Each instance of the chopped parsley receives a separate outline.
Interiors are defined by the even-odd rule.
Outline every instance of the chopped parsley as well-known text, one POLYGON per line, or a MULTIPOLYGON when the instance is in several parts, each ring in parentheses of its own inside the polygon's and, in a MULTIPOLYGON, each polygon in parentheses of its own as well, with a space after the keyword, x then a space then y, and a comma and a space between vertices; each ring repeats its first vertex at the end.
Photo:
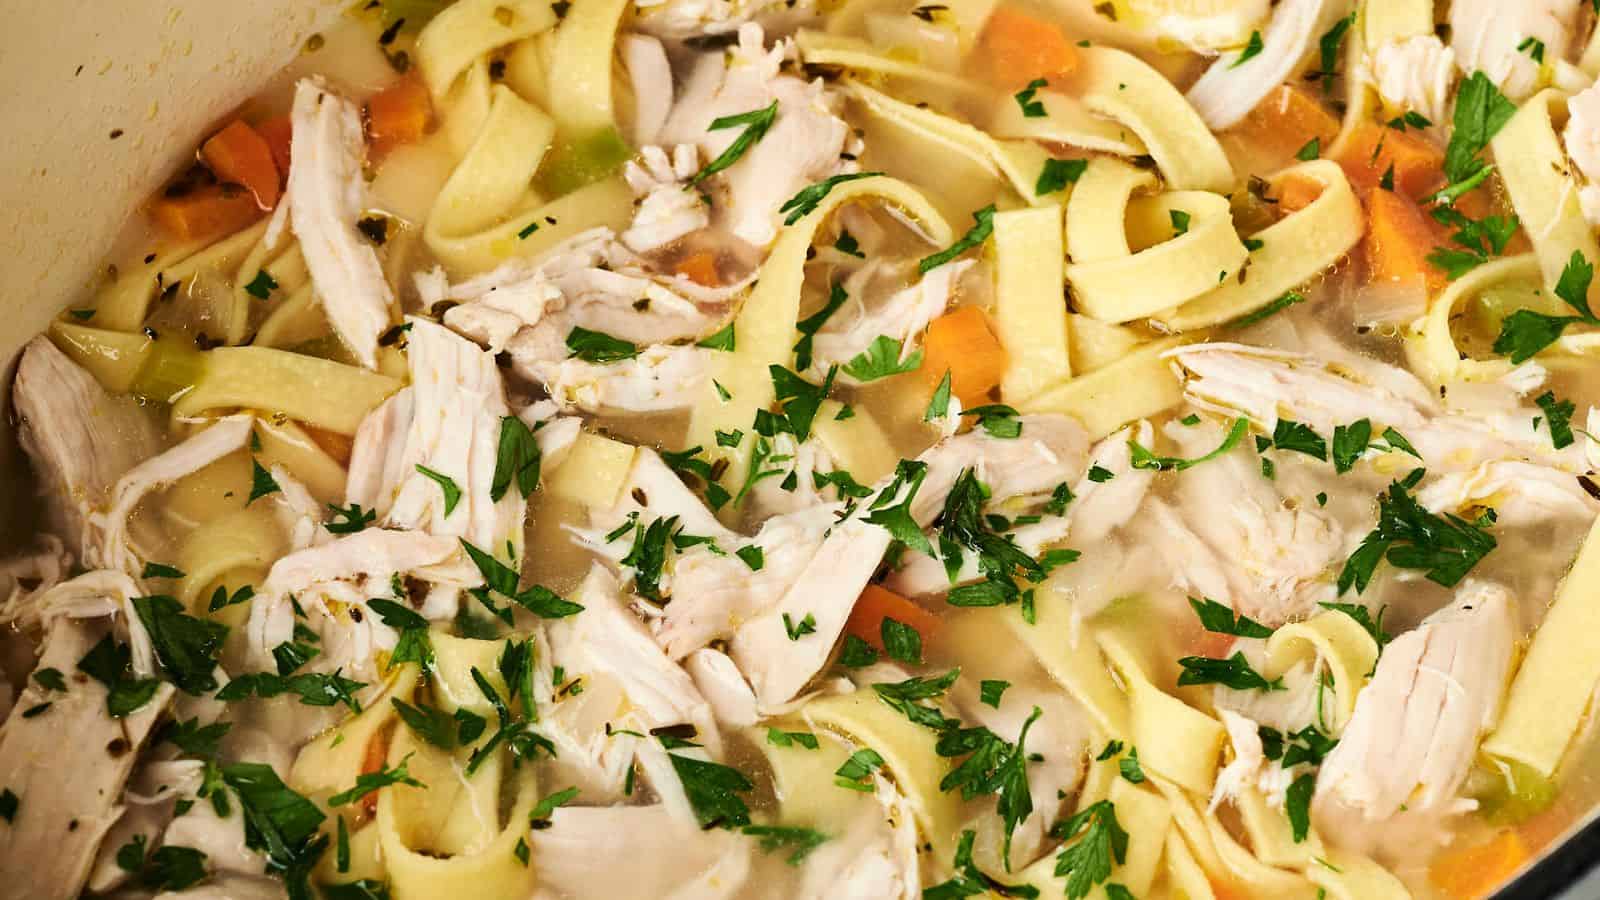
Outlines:
POLYGON ((752 146, 763 138, 776 119, 778 103, 776 99, 766 107, 738 114, 720 117, 713 120, 708 127, 709 132, 744 126, 744 130, 726 149, 685 183, 684 189, 689 190, 707 178, 728 168, 740 159, 752 146))
POLYGON ((949 262, 964 252, 982 245, 991 235, 993 230, 993 220, 996 210, 995 205, 991 204, 971 214, 976 222, 965 234, 949 247, 944 250, 921 259, 918 264, 918 272, 925 275, 933 269, 949 262))
POLYGON ((1014 99, 1025 118, 1041 118, 1046 117, 1047 113, 1042 101, 1037 100, 1035 96, 1038 90, 1047 86, 1047 81, 1042 78, 1036 78, 1028 83, 1023 89, 1014 95, 1014 99))
POLYGON ((1240 52, 1236 59, 1228 68, 1237 68, 1259 55, 1264 50, 1264 43, 1261 31, 1253 31, 1246 45, 1240 52))
POLYGON ((1225 329, 1239 329, 1254 325, 1290 307, 1305 301, 1305 296, 1295 291, 1289 291, 1281 296, 1258 309, 1240 316, 1224 324, 1225 329))
POLYGON ((977 416, 977 426, 993 437, 1003 439, 1015 439, 1022 434, 1022 424, 1017 410, 1011 406, 1000 404, 987 404, 962 411, 962 416, 977 416))
POLYGON ((816 632, 816 622, 813 614, 808 612, 797 622, 792 620, 790 613, 784 611, 781 618, 788 638, 792 641, 797 641, 802 637, 816 632))
POLYGON ((328 508, 332 511, 333 519, 323 524, 328 533, 339 535, 356 533, 362 531, 376 519, 376 509, 364 509, 360 504, 352 503, 347 509, 333 504, 328 504, 328 508))
POLYGON ((822 308, 815 313, 797 322, 796 330, 802 335, 794 347, 796 370, 803 371, 810 369, 813 361, 813 343, 814 337, 837 310, 841 308, 849 297, 840 283, 835 282, 830 289, 829 298, 822 308))
POLYGON ((335 794, 329 798, 329 805, 335 807, 355 802, 369 794, 388 786, 399 784, 422 788, 427 786, 411 776, 406 768, 412 754, 408 754, 393 768, 384 768, 374 772, 365 772, 357 775, 355 785, 347 790, 335 794))
POLYGON ((640 349, 631 342, 625 341, 600 332, 574 326, 566 337, 565 342, 573 357, 589 362, 598 363, 611 363, 631 359, 638 355, 640 349))
POLYGON ((152 562, 146 562, 141 573, 141 579, 159 578, 170 579, 181 579, 186 575, 183 571, 173 566, 152 562))
POLYGON ((669 752, 669 759, 683 787, 700 827, 705 830, 713 827, 732 828, 750 825, 749 808, 737 794, 751 792, 755 785, 738 770, 729 766, 669 752))
POLYGON ((1291 825, 1293 841, 1298 844, 1304 842, 1309 834, 1310 824, 1310 807, 1315 785, 1315 776, 1310 773, 1299 775, 1291 784, 1285 793, 1285 809, 1291 825))
POLYGON ((1209 598, 1198 599, 1191 597, 1187 600, 1200 620, 1203 628, 1209 632, 1252 638, 1266 639, 1272 635, 1273 630, 1240 613, 1236 615, 1230 607, 1209 598))
POLYGON ((952 392, 951 371, 947 369, 931 397, 924 414, 923 421, 928 422, 933 422, 948 415, 952 392))
POLYGON ((1134 784, 1143 783, 1146 779, 1138 759, 1137 748, 1130 748, 1129 752, 1119 760, 1118 766, 1120 775, 1127 781, 1134 784))
POLYGON ((805 187, 781 206, 778 212, 787 214, 784 221, 784 225, 792 225, 815 210, 824 198, 839 184, 860 179, 881 176, 883 172, 859 172, 832 176, 820 182, 814 183, 805 187))
POLYGON ((1298 452, 1320 460, 1327 460, 1327 446, 1324 438, 1308 425, 1286 419, 1280 418, 1277 422, 1271 439, 1273 447, 1280 450, 1298 452))
POLYGON ((1174 231, 1174 236, 1181 236, 1187 233, 1189 229, 1191 221, 1191 215, 1186 211, 1175 209, 1169 210, 1169 218, 1174 231))
POLYGON ((922 663, 922 642, 920 633, 913 627, 885 615, 880 626, 880 636, 884 649, 890 658, 903 663, 914 665, 922 663))
POLYGON ((867 350, 855 356, 843 366, 844 373, 863 383, 914 371, 920 367, 923 359, 923 351, 919 348, 908 355, 904 354, 903 341, 880 334, 872 341, 867 350))
POLYGON ((1313 137, 1296 152, 1295 159, 1302 161, 1310 161, 1318 159, 1321 153, 1321 148, 1320 137, 1313 137))
POLYGON ((1235 652, 1230 658, 1223 659, 1195 656, 1181 658, 1179 662, 1183 669, 1177 681, 1178 686, 1209 684, 1220 684, 1235 690, 1262 690, 1275 691, 1284 689, 1282 678, 1269 681, 1252 667, 1242 652, 1235 652))
POLYGON ((839 658, 839 664, 849 668, 861 668, 875 664, 877 660, 877 652, 875 648, 860 637, 852 634, 846 636, 839 658))
POLYGON ((1332 438, 1332 460, 1337 473, 1341 474, 1351 471, 1355 464, 1366 450, 1371 440, 1372 426, 1369 419, 1363 418, 1347 426, 1343 425, 1336 426, 1332 438))
MULTIPOLYGON (((1189 459, 1170 457, 1158 457, 1149 450, 1130 438, 1128 442, 1132 468, 1161 471, 1172 470, 1180 471, 1220 457, 1238 445, 1248 430, 1248 420, 1242 417, 1235 419, 1223 441, 1217 448, 1200 457, 1189 459)), ((1094 474, 1091 469, 1091 481, 1094 474)))
POLYGON ((440 487, 444 502, 444 514, 448 517, 458 505, 463 492, 452 478, 419 463, 415 467, 417 472, 435 482, 440 487))
POLYGON ((1535 399, 1536 403, 1544 413, 1543 417, 1548 428, 1554 449, 1562 449, 1574 443, 1574 433, 1570 423, 1575 410, 1575 404, 1570 401, 1559 401, 1552 391, 1547 391, 1535 399))
POLYGON ((980 702, 998 710, 1003 693, 1011 686, 1009 682, 1002 680, 981 680, 980 685, 980 702))
POLYGON ((864 748, 854 752, 835 772, 835 784, 847 789, 870 794, 876 789, 870 779, 873 772, 882 767, 884 760, 877 752, 869 748, 864 748))
POLYGON ((276 290, 279 286, 278 282, 264 269, 260 269, 244 289, 249 295, 261 300, 265 300, 269 298, 272 291, 276 290))
POLYGON ((1443 165, 1444 174, 1453 186, 1475 178, 1481 181, 1490 167, 1477 156, 1516 112, 1517 106, 1504 96, 1484 72, 1476 71, 1461 82, 1458 90, 1451 138, 1447 148, 1443 165))
POLYGON ((1064 190, 1070 184, 1074 184, 1083 176, 1089 161, 1085 159, 1058 159, 1052 158, 1045 161, 1035 184, 1035 195, 1040 196, 1064 190))
POLYGON ((811 828, 782 826, 746 825, 742 833, 759 839, 759 845, 763 852, 770 853, 783 849, 792 848, 785 861, 789 866, 800 866, 811 852, 830 838, 827 834, 811 828))
POLYGON ((1576 311, 1578 315, 1558 316, 1539 313, 1526 309, 1519 309, 1507 316, 1493 346, 1494 352, 1508 355, 1515 365, 1524 362, 1557 340, 1569 325, 1580 322, 1600 326, 1600 321, 1590 309, 1587 296, 1594 274, 1593 265, 1583 257, 1582 252, 1575 250, 1562 272, 1554 291, 1556 296, 1576 311))
POLYGON ((1379 562, 1385 559, 1397 567, 1422 570, 1428 579, 1446 587, 1453 587, 1485 556, 1498 545, 1488 528, 1495 521, 1492 509, 1472 523, 1450 513, 1440 516, 1429 512, 1412 497, 1407 482, 1393 482, 1384 494, 1379 495, 1379 520, 1376 528, 1365 537, 1341 570, 1337 586, 1341 595, 1353 586, 1359 594, 1366 589, 1379 562))
POLYGON ((220 623, 188 615, 182 603, 170 596, 156 595, 131 599, 135 612, 146 629, 157 658, 173 683, 186 693, 197 696, 216 690, 217 658, 229 629, 220 623))
POLYGON ((496 502, 503 498, 512 484, 516 484, 520 496, 527 499, 538 486, 540 478, 541 452, 532 430, 517 416, 504 416, 501 420, 494 472, 491 483, 490 499, 496 502))
POLYGON ((1108 800, 1100 800, 1051 828, 1051 835, 1066 842, 1057 856, 1053 874, 1066 879, 1065 894, 1067 900, 1081 900, 1089 895, 1094 887, 1107 881, 1111 875, 1113 863, 1120 865, 1126 861, 1128 835, 1117 820, 1114 805, 1108 800))
POLYGON ((735 323, 731 321, 716 332, 697 342, 695 346, 703 348, 728 352, 733 352, 736 348, 736 340, 735 323))
POLYGON ((809 750, 818 750, 820 745, 816 735, 808 732, 786 732, 774 727, 769 726, 767 730, 767 742, 778 747, 789 748, 796 745, 809 750))
POLYGON ((281 488, 271 473, 261 465, 259 461, 252 456, 252 482, 251 489, 246 502, 247 506, 262 497, 281 492, 281 488))

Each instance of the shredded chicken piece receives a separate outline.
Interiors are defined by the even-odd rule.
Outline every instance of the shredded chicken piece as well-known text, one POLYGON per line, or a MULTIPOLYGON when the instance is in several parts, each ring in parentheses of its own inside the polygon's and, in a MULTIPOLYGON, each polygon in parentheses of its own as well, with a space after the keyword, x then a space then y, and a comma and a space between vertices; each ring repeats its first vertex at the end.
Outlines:
POLYGON ((1570 97, 1567 103, 1569 118, 1562 133, 1567 153, 1581 175, 1584 183, 1579 192, 1579 198, 1586 219, 1593 225, 1600 224, 1600 180, 1600 85, 1592 85, 1570 97))
POLYGON ((715 900, 735 896, 745 884, 755 843, 734 831, 718 829, 703 830, 680 821, 665 806, 564 807, 553 811, 550 827, 534 831, 530 841, 542 882, 566 897, 599 900, 628 896, 715 900), (623 866, 596 866, 596 860, 627 860, 623 866))
POLYGON ((1214 0, 1180 4, 1151 3, 1146 0, 1131 0, 1130 5, 1136 14, 1146 17, 1149 22, 1147 30, 1158 38, 1180 43, 1202 54, 1243 46, 1271 13, 1269 0, 1247 0, 1243 2, 1218 2, 1214 0))
POLYGON ((757 247, 765 247, 776 237, 781 206, 806 185, 836 174, 855 171, 855 162, 841 157, 852 132, 837 112, 842 100, 819 81, 809 83, 793 75, 779 74, 783 62, 794 53, 792 41, 781 40, 768 50, 761 25, 745 24, 739 28, 739 43, 726 53, 703 54, 687 81, 661 136, 668 142, 698 144, 705 159, 715 159, 740 135, 740 129, 708 129, 714 119, 765 109, 777 102, 777 116, 762 140, 751 146, 737 162, 703 185, 712 189, 716 220, 736 237, 757 247))
POLYGON ((1510 666, 1516 632, 1511 597, 1501 585, 1471 579, 1458 589, 1454 603, 1388 644, 1370 681, 1358 697, 1355 711, 1336 748, 1327 756, 1318 779, 1312 813, 1322 833, 1354 847, 1382 840, 1383 830, 1376 825, 1406 819, 1435 819, 1471 809, 1475 804, 1458 796, 1470 768, 1480 739, 1497 721, 1510 666))
POLYGON ((706 228, 710 219, 708 207, 699 194, 687 188, 687 182, 699 169, 698 148, 689 144, 681 144, 672 149, 670 157, 665 149, 654 145, 641 148, 638 158, 625 164, 623 176, 636 195, 637 210, 630 226, 619 236, 622 243, 635 252, 647 253, 667 245, 690 233, 706 228))
MULTIPOLYGON (((809 374, 818 379, 833 365, 843 366, 867 350, 878 337, 883 336, 901 342, 900 362, 906 360, 916 351, 926 326, 945 311, 954 296, 956 285, 965 274, 977 264, 975 260, 961 260, 936 267, 911 284, 870 305, 866 301, 873 274, 879 267, 870 263, 848 278, 844 286, 852 300, 832 315, 814 337, 814 362, 809 374)), ((841 371, 836 377, 845 384, 858 383, 846 372, 841 371)))
POLYGON ((1411 110, 1437 124, 1446 121, 1456 78, 1455 53, 1434 35, 1423 35, 1387 43, 1371 52, 1368 64, 1370 80, 1389 109, 1400 111, 1411 110))
POLYGON ((393 293, 386 281, 375 249, 355 227, 364 211, 365 182, 363 176, 365 138, 360 106, 330 91, 319 78, 306 78, 297 83, 291 117, 293 126, 292 159, 284 202, 316 291, 334 331, 364 366, 375 368, 379 336, 389 327, 393 293))
POLYGON ((1514 102, 1520 102, 1539 88, 1542 79, 1541 65, 1523 45, 1531 40, 1540 42, 1547 64, 1566 59, 1580 6, 1579 0, 1529 0, 1508 4, 1492 0, 1456 0, 1450 8, 1451 45, 1463 73, 1482 71, 1514 102))

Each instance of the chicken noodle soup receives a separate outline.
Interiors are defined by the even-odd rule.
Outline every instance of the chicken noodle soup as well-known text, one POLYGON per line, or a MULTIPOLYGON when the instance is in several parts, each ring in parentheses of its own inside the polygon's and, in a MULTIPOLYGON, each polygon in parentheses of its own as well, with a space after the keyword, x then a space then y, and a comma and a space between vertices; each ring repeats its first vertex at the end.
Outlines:
POLYGON ((197 144, 197 158, 136 211, 104 277, 26 347, 15 372, 15 420, 39 495, 36 534, 0 568, 8 642, 0 786, 0 896, 657 898, 1476 898, 1486 896, 1580 820, 1595 800, 1587 708, 1600 680, 1596 447, 1600 63, 1589 4, 1559 0, 1028 3, 372 0, 308 43, 292 67, 197 144))

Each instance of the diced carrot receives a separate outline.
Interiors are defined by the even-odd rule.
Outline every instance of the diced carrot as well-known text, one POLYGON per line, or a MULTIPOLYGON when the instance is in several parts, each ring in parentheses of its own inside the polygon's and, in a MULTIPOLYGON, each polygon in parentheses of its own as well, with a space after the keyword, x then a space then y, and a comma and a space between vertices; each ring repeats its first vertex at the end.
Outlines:
POLYGON ((1290 175, 1278 180, 1274 186, 1274 197, 1278 202, 1278 211, 1285 214, 1298 211, 1308 206, 1320 196, 1323 190, 1323 185, 1314 179, 1298 175, 1290 175))
POLYGON ((416 141, 424 135, 430 123, 432 111, 428 90, 418 78, 406 77, 368 98, 366 107, 368 131, 372 154, 380 157, 396 146, 416 141))
POLYGON ((1369 220, 1364 246, 1371 281, 1398 284, 1425 284, 1431 292, 1442 290, 1445 285, 1445 274, 1427 261, 1427 256, 1443 241, 1432 223, 1413 201, 1397 193, 1379 189, 1372 192, 1365 200, 1369 220))
POLYGON ((980 54, 986 62, 989 76, 996 85, 1007 90, 1018 89, 1039 78, 1047 79, 1068 74, 1077 67, 1079 54, 1060 27, 1047 20, 1036 17, 1011 6, 999 6, 990 17, 982 34, 980 54))
POLYGON ((708 287, 715 287, 722 284, 715 254, 709 251, 696 251, 680 259, 673 267, 673 271, 677 274, 685 276, 696 283, 708 287))
POLYGON ((204 143, 201 149, 201 158, 220 181, 241 185, 251 192, 262 209, 269 210, 276 206, 280 193, 280 175, 269 144, 261 134, 242 120, 234 120, 204 143))
POLYGON ((1490 895, 1516 873, 1530 857, 1530 852, 1518 832, 1507 830, 1482 844, 1450 849, 1438 855, 1430 867, 1430 880, 1453 900, 1479 900, 1490 895))
POLYGON ((1231 881, 1208 879, 1216 900, 1247 900, 1247 895, 1231 881))
POLYGON ((869 584, 859 597, 846 623, 845 631, 878 648, 883 650, 881 638, 882 623, 887 618, 912 627, 927 641, 943 623, 936 615, 912 601, 876 584, 869 584))
POLYGON ((256 124, 256 129, 267 142, 281 177, 286 179, 290 168, 292 135, 292 123, 287 115, 279 115, 256 124))
MULTIPOLYGON (((361 773, 366 774, 382 771, 385 767, 389 749, 390 729, 385 728, 372 735, 364 749, 361 773)), ((367 816, 375 815, 378 797, 378 792, 371 792, 362 797, 360 805, 367 816)))
POLYGON ((1340 121, 1316 96, 1298 85, 1286 84, 1274 89, 1238 124, 1228 132, 1264 150, 1286 157, 1299 151, 1313 140, 1319 141, 1322 148, 1328 147, 1340 131, 1340 121))
POLYGON ((1392 165, 1394 188, 1415 200, 1442 186, 1443 151, 1432 142, 1412 132, 1389 128, 1373 122, 1364 122, 1356 128, 1338 160, 1352 183, 1359 191, 1368 192, 1377 188, 1392 165))
POLYGON ((180 240, 199 240, 216 238, 240 230, 262 216, 263 212, 250 191, 227 185, 203 185, 176 196, 158 196, 150 205, 150 214, 159 227, 169 235, 180 240))
POLYGON ((348 466, 353 448, 353 437, 308 425, 302 424, 304 430, 309 438, 321 449, 341 465, 348 466))
POLYGON ((966 409, 987 403, 989 393, 1000 383, 1007 365, 1007 355, 991 328, 983 311, 976 307, 964 306, 945 314, 929 323, 924 340, 924 360, 919 370, 931 388, 942 380, 946 371, 950 372, 952 392, 966 409))

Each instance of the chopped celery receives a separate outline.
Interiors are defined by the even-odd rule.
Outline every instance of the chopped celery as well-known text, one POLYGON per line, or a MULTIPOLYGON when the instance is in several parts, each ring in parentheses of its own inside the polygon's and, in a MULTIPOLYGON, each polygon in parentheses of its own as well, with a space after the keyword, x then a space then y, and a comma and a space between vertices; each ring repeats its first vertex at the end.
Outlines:
POLYGON ((1523 763, 1493 759, 1487 763, 1481 763, 1472 780, 1475 789, 1470 792, 1479 803, 1478 813, 1493 825, 1514 825, 1525 821, 1548 808, 1556 798, 1557 787, 1554 781, 1543 776, 1523 763))
POLYGON ((134 395, 153 402, 171 403, 193 388, 205 374, 206 355, 188 342, 174 339, 158 339, 151 348, 133 380, 130 390, 134 395))
POLYGON ((584 137, 574 139, 558 138, 540 168, 537 176, 540 189, 551 196, 560 196, 612 175, 632 156, 633 150, 614 127, 608 127, 584 137))
POLYGON ((380 0, 381 14, 385 26, 391 26, 396 22, 404 20, 403 31, 413 32, 419 30, 448 5, 452 0, 380 0))

